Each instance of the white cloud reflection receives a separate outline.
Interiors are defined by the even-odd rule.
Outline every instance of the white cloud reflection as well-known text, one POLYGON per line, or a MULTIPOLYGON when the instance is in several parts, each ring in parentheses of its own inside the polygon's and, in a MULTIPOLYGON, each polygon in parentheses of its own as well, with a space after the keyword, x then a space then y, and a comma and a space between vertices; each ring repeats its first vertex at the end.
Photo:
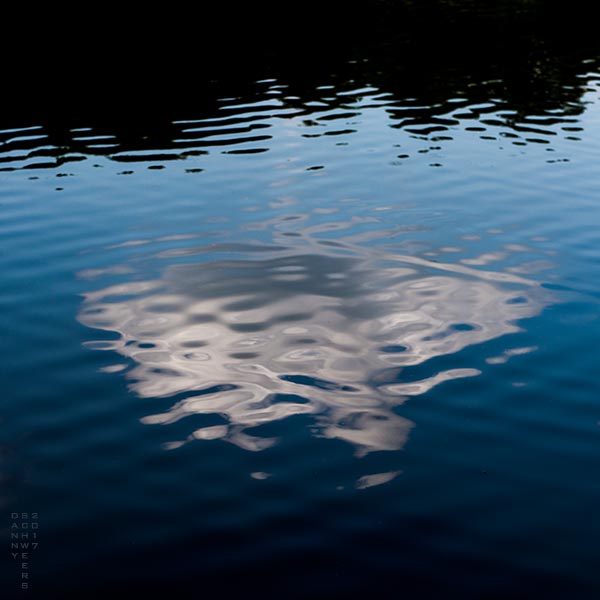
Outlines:
POLYGON ((394 411, 409 397, 425 393, 446 380, 479 375, 479 370, 468 366, 437 371, 417 381, 410 378, 410 367, 519 330, 516 321, 536 315, 544 305, 538 284, 514 274, 475 269, 465 264, 446 264, 333 242, 305 238, 290 244, 288 237, 283 245, 213 245, 179 250, 167 258, 197 256, 195 264, 169 264, 159 278, 120 283, 87 293, 78 319, 86 326, 119 334, 116 341, 91 342, 92 347, 113 351, 132 362, 127 374, 132 391, 144 398, 186 395, 167 410, 142 417, 142 423, 167 425, 191 415, 219 415, 224 423, 191 430, 187 439, 173 441, 164 447, 172 449, 193 440, 225 440, 251 451, 261 451, 277 442, 252 429, 296 415, 313 415, 317 435, 352 443, 359 457, 373 451, 402 449, 414 424, 394 411))
POLYGON ((391 481, 397 477, 402 471, 391 471, 387 472, 362 476, 358 479, 355 485, 356 489, 365 489, 373 487, 387 483, 391 481))

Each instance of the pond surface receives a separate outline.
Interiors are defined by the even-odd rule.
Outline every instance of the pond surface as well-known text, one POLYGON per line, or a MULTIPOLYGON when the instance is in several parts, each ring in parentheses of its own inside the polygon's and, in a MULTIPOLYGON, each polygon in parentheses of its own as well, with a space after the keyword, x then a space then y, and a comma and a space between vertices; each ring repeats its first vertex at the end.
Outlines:
POLYGON ((237 59, 209 56, 196 71, 189 56, 151 81, 133 78, 112 102, 105 72, 94 72, 46 97, 30 87, 0 114, 0 270, 3 382, 0 422, 0 500, 4 548, 0 585, 7 598, 93 598, 121 592, 147 597, 358 598, 380 593, 411 598, 596 598, 600 590, 597 572, 600 531, 600 404, 597 343, 600 333, 600 49, 579 39, 577 26, 535 3, 497 2, 477 11, 471 3, 435 2, 423 13, 410 3, 371 6, 368 36, 322 32, 310 47, 296 48, 297 38, 245 47, 237 59), (30 548, 27 567, 10 555, 14 524, 32 523, 37 512, 39 548, 30 548), (435 28, 434 46, 421 37, 424 23, 435 28), (25 571, 30 590, 20 591, 25 571), (92 94, 95 76, 104 84, 92 94))

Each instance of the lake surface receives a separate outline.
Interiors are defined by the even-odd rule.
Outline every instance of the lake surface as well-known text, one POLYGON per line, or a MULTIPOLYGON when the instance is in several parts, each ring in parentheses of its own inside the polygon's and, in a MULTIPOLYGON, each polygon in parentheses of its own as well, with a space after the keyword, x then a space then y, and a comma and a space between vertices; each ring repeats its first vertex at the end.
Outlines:
POLYGON ((3 516, 0 590, 6 598, 101 598, 120 592, 131 597, 360 598, 597 598, 600 527, 600 386, 597 379, 600 293, 600 46, 586 34, 586 15, 575 11, 563 16, 538 3, 496 2, 478 10, 472 2, 426 3, 426 8, 381 2, 369 7, 362 36, 359 17, 343 19, 344 27, 247 43, 196 60, 165 49, 166 68, 133 70, 127 83, 120 58, 52 87, 49 73, 15 91, 0 114, 0 270, 3 382, 0 418, 0 504, 3 516), (39 543, 24 560, 10 555, 15 523, 39 543))

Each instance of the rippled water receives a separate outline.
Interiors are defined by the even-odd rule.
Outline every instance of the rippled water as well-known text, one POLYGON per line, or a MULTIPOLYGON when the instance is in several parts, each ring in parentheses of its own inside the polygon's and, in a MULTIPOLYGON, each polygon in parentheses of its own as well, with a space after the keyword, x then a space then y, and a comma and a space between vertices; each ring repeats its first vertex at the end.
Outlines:
POLYGON ((596 598, 600 443, 600 399, 596 375, 600 278, 600 50, 538 32, 526 9, 514 16, 505 1, 481 15, 470 6, 455 15, 452 2, 438 5, 438 28, 452 14, 455 32, 474 36, 471 17, 494 27, 476 33, 491 36, 478 55, 464 38, 445 53, 426 53, 409 20, 404 29, 384 27, 385 36, 321 54, 298 55, 255 47, 251 69, 218 62, 195 81, 195 94, 169 81, 173 93, 142 101, 149 87, 118 104, 82 100, 69 88, 59 104, 26 102, 0 114, 0 200, 3 397, 0 419, 0 502, 3 513, 2 591, 9 597, 98 597, 125 590, 134 596, 219 593, 223 597, 368 597, 376 591, 404 597, 515 598, 596 598), (9 552, 13 512, 39 512, 39 547, 28 557, 29 591, 19 590, 23 570, 9 552), (516 32, 509 53, 503 26, 516 32))

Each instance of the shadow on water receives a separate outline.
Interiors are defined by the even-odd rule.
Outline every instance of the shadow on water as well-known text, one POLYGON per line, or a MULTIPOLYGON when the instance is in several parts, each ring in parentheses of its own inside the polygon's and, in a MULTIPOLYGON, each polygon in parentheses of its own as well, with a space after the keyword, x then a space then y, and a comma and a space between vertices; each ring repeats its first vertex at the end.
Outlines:
MULTIPOLYGON (((289 110, 309 123, 313 115, 324 110, 353 111, 344 92, 365 88, 387 109, 390 125, 438 143, 451 139, 450 129, 459 125, 475 126, 481 135, 489 127, 503 127, 502 135, 518 144, 547 143, 558 133, 551 126, 572 122, 585 108, 582 98, 588 84, 585 73, 593 70, 600 48, 585 8, 571 5, 568 12, 541 1, 506 0, 489 3, 444 0, 391 2, 380 0, 352 8, 340 3, 304 3, 286 17, 268 3, 241 10, 236 19, 226 18, 225 9, 209 8, 199 23, 165 14, 163 20, 111 24, 109 47, 90 44, 81 28, 71 28, 62 35, 41 34, 40 48, 51 52, 53 62, 30 65, 17 54, 8 66, 6 108, 0 115, 0 130, 39 126, 45 138, 43 147, 2 132, 1 168, 14 169, 12 151, 27 153, 37 167, 54 166, 96 155, 110 156, 125 162, 138 160, 131 152, 149 152, 164 160, 202 154, 218 145, 200 128, 183 139, 179 120, 209 121, 222 119, 223 99, 230 99, 231 124, 240 112, 236 107, 263 101, 279 114, 289 110), (177 44, 160 43, 170 34, 177 35, 177 44), (271 7, 279 18, 274 22, 266 19, 271 7)), ((240 130, 259 138, 266 133, 243 122, 240 130)))

